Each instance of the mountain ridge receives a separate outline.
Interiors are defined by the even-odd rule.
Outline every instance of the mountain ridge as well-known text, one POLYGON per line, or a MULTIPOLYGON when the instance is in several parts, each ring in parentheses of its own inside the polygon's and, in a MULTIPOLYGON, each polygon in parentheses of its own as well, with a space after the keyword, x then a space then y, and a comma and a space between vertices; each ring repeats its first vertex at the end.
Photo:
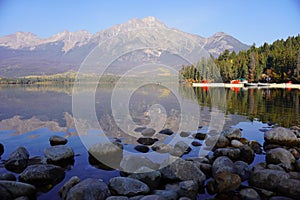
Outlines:
MULTIPOLYGON (((178 39, 179 44, 172 44, 166 43, 166 38, 173 37, 168 34, 179 35, 194 42, 196 45, 190 47, 192 52, 194 47, 201 48, 216 57, 226 49, 237 52, 241 50, 248 49, 248 45, 242 43, 235 38, 223 32, 219 32, 207 38, 194 34, 188 33, 175 28, 168 28, 168 26, 154 17, 150 16, 142 19, 136 18, 132 19, 120 24, 115 25, 107 29, 102 30, 92 34, 85 30, 81 30, 72 32, 65 30, 46 38, 41 38, 33 33, 27 32, 20 32, 0 37, 0 76, 11 77, 23 76, 35 74, 47 74, 60 73, 72 70, 77 70, 80 64, 89 53, 98 45, 106 40, 120 35, 125 37, 132 32, 137 33, 138 36, 131 42, 142 42, 145 46, 158 45, 162 45, 167 49, 172 49, 174 45, 178 48, 182 41, 178 39), (154 30, 149 32, 148 27, 154 30)), ((133 65, 135 60, 140 60, 147 62, 160 59, 161 52, 154 51, 152 52, 148 50, 141 53, 132 54, 130 58, 127 57, 122 60, 124 65, 133 65)), ((117 45, 104 47, 110 50, 109 48, 119 48, 117 45)))

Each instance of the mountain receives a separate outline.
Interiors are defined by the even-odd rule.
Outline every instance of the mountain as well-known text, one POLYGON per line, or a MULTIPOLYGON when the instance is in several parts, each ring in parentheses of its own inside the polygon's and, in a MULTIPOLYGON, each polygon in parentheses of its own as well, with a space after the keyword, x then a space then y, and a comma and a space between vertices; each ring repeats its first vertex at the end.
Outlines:
POLYGON ((0 76, 5 77, 18 77, 22 76, 61 73, 68 71, 76 71, 80 65, 84 60, 97 46, 101 45, 99 55, 107 55, 112 58, 116 57, 111 64, 110 73, 120 73, 135 65, 143 63, 161 63, 173 66, 180 66, 188 60, 194 62, 200 59, 199 55, 206 56, 210 54, 217 56, 226 49, 238 51, 250 48, 231 36, 224 33, 217 33, 210 37, 206 38, 196 35, 187 33, 174 28, 169 28, 162 22, 152 16, 142 19, 136 18, 102 31, 92 34, 84 30, 74 32, 64 31, 48 38, 40 38, 32 33, 24 32, 20 32, 2 37, 0 37, 0 76), (127 48, 132 50, 119 57, 119 54, 125 51, 127 48), (139 49, 138 47, 145 47, 139 49))

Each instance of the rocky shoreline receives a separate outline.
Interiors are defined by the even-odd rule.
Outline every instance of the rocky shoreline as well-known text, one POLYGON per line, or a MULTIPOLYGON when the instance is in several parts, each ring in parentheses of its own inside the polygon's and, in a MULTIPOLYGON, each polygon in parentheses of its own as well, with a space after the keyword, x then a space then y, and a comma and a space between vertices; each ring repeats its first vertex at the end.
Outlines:
MULTIPOLYGON (((156 131, 150 128, 140 128, 142 137, 137 140, 139 144, 135 146, 136 151, 143 153, 151 151, 161 153, 169 153, 171 156, 161 163, 153 162, 145 156, 123 155, 123 145, 121 140, 117 139, 111 142, 92 145, 88 150, 90 164, 96 167, 109 170, 113 168, 121 169, 120 176, 111 178, 107 184, 101 180, 91 177, 81 180, 76 175, 65 181, 59 192, 60 199, 101 199, 118 200, 177 199, 183 200, 194 199, 202 199, 203 194, 211 195, 207 199, 268 199, 272 200, 281 199, 300 199, 300 127, 294 127, 290 128, 276 127, 264 132, 264 145, 242 138, 242 130, 235 128, 224 129, 220 134, 213 132, 207 134, 197 133, 191 136, 187 131, 179 134, 181 138, 190 137, 196 138, 190 145, 201 146, 201 139, 206 147, 212 147, 212 152, 204 157, 190 157, 183 159, 183 155, 191 152, 191 147, 182 140, 171 146, 163 143, 154 138, 156 131), (253 164, 255 157, 260 154, 265 155, 265 161, 253 164)), ((49 138, 50 146, 44 149, 44 156, 30 158, 30 154, 25 147, 19 147, 13 151, 4 163, 4 167, 9 171, 16 173, 18 177, 9 172, 0 174, 0 199, 36 199, 38 191, 47 191, 65 179, 68 167, 74 165, 74 157, 76 152, 68 145, 67 139, 59 136, 53 136, 49 138)), ((168 135, 176 134, 171 130, 166 129, 159 132, 159 134, 168 135)), ((5 144, 0 144, 0 157, 5 150, 5 144)))

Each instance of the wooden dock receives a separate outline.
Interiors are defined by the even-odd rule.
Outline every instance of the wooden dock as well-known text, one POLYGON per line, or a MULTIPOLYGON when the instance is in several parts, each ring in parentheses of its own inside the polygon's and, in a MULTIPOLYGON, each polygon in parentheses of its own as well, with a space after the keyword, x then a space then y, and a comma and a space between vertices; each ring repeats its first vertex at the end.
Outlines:
POLYGON ((258 83, 256 86, 246 87, 244 83, 233 84, 227 83, 193 83, 193 87, 214 87, 231 88, 287 88, 296 89, 300 89, 300 84, 288 84, 284 83, 278 84, 274 83, 266 85, 265 84, 261 86, 258 83))

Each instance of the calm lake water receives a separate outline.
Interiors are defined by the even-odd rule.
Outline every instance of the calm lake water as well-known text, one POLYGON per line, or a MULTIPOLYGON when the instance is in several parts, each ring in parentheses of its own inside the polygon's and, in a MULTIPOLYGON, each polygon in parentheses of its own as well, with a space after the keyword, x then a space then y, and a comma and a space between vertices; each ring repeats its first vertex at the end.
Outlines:
MULTIPOLYGON (((131 94, 126 107, 133 122, 138 126, 149 126, 163 121, 161 128, 170 128, 176 132, 182 129, 178 126, 182 123, 180 116, 189 114, 181 111, 182 104, 187 105, 187 109, 199 109, 199 118, 196 127, 190 127, 188 131, 197 131, 198 125, 202 127, 200 131, 205 132, 216 125, 220 125, 219 119, 225 122, 220 124, 222 129, 233 126, 243 129, 243 136, 250 140, 256 140, 263 143, 263 132, 275 124, 286 127, 300 124, 300 90, 276 89, 215 89, 195 88, 184 86, 179 86, 177 94, 158 84, 156 85, 148 85, 137 89, 131 94), (220 118, 215 117, 216 112, 220 118)), ((49 191, 39 193, 39 199, 58 199, 58 191, 66 180, 75 175, 82 179, 89 177, 100 178, 107 182, 111 177, 120 175, 116 170, 108 171, 96 168, 89 163, 87 151, 76 131, 72 109, 72 87, 67 85, 53 85, 39 86, 35 85, 23 86, 10 86, 0 86, 0 141, 5 147, 5 151, 1 158, 0 173, 6 172, 2 162, 8 158, 10 153, 19 146, 25 146, 30 153, 30 157, 43 156, 44 149, 49 146, 49 136, 58 135, 68 138, 68 145, 74 149, 76 155, 74 166, 67 169, 65 179, 49 191)), ((97 118, 102 129, 101 131, 92 128, 86 133, 86 137, 100 134, 104 132, 108 137, 121 139, 126 149, 137 154, 133 148, 136 143, 136 138, 132 135, 128 135, 118 126, 127 122, 118 116, 114 116, 111 106, 122 101, 122 92, 126 95, 128 91, 124 89, 114 102, 112 99, 112 88, 107 85, 101 85, 95 93, 95 109, 97 118)), ((197 156, 200 147, 193 147, 192 151, 188 156, 197 156)), ((89 91, 89 87, 82 89, 89 91)))

